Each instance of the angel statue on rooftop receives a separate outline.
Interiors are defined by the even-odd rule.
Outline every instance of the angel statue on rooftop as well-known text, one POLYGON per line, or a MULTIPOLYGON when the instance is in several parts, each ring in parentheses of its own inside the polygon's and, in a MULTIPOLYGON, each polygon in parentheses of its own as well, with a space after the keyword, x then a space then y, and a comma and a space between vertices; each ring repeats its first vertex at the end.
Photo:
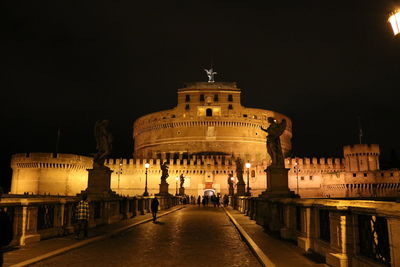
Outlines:
POLYGON ((218 72, 214 72, 212 67, 208 70, 209 69, 204 69, 207 74, 209 80, 208 81, 209 83, 213 83, 215 82, 214 79, 214 75, 218 74, 216 73, 218 72))

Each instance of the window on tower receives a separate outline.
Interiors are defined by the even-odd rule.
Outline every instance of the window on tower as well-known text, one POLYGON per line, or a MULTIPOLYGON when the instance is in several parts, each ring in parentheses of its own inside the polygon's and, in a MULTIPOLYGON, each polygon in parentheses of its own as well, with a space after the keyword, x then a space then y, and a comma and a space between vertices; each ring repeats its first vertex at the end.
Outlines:
POLYGON ((190 102, 190 95, 186 95, 185 98, 185 102, 190 102))
POLYGON ((229 110, 233 110, 233 107, 230 103, 228 107, 229 110))
POLYGON ((218 102, 219 98, 218 99, 218 94, 215 94, 214 97, 214 102, 218 102))
POLYGON ((190 109, 190 105, 188 104, 186 104, 185 109, 185 110, 189 110, 190 109))
POLYGON ((210 108, 206 109, 206 115, 207 117, 211 117, 212 115, 212 110, 213 109, 210 108))
POLYGON ((200 101, 203 102, 205 101, 204 94, 201 94, 200 97, 200 101))
POLYGON ((233 96, 232 95, 228 95, 228 100, 229 102, 233 102, 233 96))

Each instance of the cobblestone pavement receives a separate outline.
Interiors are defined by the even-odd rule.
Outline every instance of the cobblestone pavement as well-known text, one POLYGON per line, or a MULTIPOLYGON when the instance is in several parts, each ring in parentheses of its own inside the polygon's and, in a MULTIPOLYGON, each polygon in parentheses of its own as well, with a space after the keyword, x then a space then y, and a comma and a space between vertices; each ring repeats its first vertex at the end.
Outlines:
POLYGON ((162 266, 222 266, 226 267, 241 266, 261 266, 241 239, 237 231, 224 213, 222 209, 210 207, 196 207, 190 205, 183 209, 163 217, 156 223, 148 223, 137 226, 115 237, 103 240, 38 263, 32 266, 162 266))

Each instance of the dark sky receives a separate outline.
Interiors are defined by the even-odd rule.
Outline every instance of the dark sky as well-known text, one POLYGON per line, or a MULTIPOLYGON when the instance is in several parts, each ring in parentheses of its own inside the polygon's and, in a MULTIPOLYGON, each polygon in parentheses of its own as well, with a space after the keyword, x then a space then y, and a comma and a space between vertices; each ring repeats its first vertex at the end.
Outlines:
POLYGON ((174 107, 176 103, 176 92, 184 82, 208 80, 203 70, 213 62, 217 81, 236 81, 242 90, 242 104, 251 107, 275 110, 289 116, 293 122, 293 153, 298 156, 341 156, 342 145, 358 143, 357 116, 361 117, 365 143, 379 143, 384 154, 394 149, 400 152, 399 117, 400 40, 393 37, 387 18, 393 7, 394 1, 339 0, 293 1, 186 1, 11 1, 0 3, 1 31, 1 116, 3 139, 0 151, 1 158, 0 175, 2 185, 8 186, 10 175, 9 162, 11 154, 21 152, 55 152, 57 128, 61 129, 60 152, 88 155, 96 150, 92 130, 96 119, 108 118, 112 121, 111 129, 115 140, 113 157, 130 157, 133 149, 132 132, 133 121, 144 114, 174 107))

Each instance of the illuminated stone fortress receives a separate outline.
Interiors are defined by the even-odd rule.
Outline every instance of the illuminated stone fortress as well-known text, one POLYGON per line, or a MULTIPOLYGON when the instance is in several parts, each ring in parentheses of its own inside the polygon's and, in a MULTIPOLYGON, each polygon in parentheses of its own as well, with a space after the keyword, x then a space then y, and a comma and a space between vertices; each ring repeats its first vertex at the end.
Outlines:
POLYGON ((188 157, 200 155, 232 155, 247 160, 262 160, 267 158, 266 143, 266 135, 259 126, 267 126, 266 117, 273 117, 278 120, 287 119, 288 125, 281 139, 284 154, 291 150, 291 120, 283 115, 273 111, 243 107, 240 102, 240 90, 235 83, 207 82, 189 83, 186 87, 178 90, 178 105, 173 109, 150 114, 137 119, 134 124, 134 133, 135 149, 134 158, 159 158, 163 159, 188 157))
MULTIPOLYGON (((189 195, 200 195, 214 193, 228 194, 227 178, 231 172, 236 178, 235 159, 239 157, 245 162, 251 163, 251 168, 243 171, 246 184, 248 176, 252 194, 257 195, 266 189, 266 175, 264 171, 270 162, 266 147, 266 133, 260 127, 268 128, 267 117, 272 117, 279 121, 286 119, 287 127, 281 138, 284 155, 291 151, 292 125, 291 120, 282 114, 267 110, 242 107, 240 100, 241 91, 235 83, 213 82, 190 83, 178 90, 178 103, 175 108, 146 115, 137 119, 133 125, 134 150, 133 159, 110 159, 105 163, 112 170, 111 189, 122 195, 143 195, 146 175, 145 162, 150 164, 147 174, 148 178, 148 190, 150 194, 158 193, 161 174, 160 163, 167 161, 169 165, 169 193, 175 194, 179 185, 178 178, 182 173, 185 177, 185 193, 189 195)), ((320 158, 285 158, 285 164, 289 170, 289 187, 303 197, 350 197, 391 196, 398 195, 400 182, 400 174, 398 170, 386 171, 379 171, 379 147, 375 145, 344 146, 344 159, 320 158)), ((13 155, 11 163, 13 172, 11 193, 21 194, 27 192, 38 194, 47 194, 74 195, 86 189, 88 176, 87 169, 92 167, 92 158, 69 154, 32 153, 13 155)))

